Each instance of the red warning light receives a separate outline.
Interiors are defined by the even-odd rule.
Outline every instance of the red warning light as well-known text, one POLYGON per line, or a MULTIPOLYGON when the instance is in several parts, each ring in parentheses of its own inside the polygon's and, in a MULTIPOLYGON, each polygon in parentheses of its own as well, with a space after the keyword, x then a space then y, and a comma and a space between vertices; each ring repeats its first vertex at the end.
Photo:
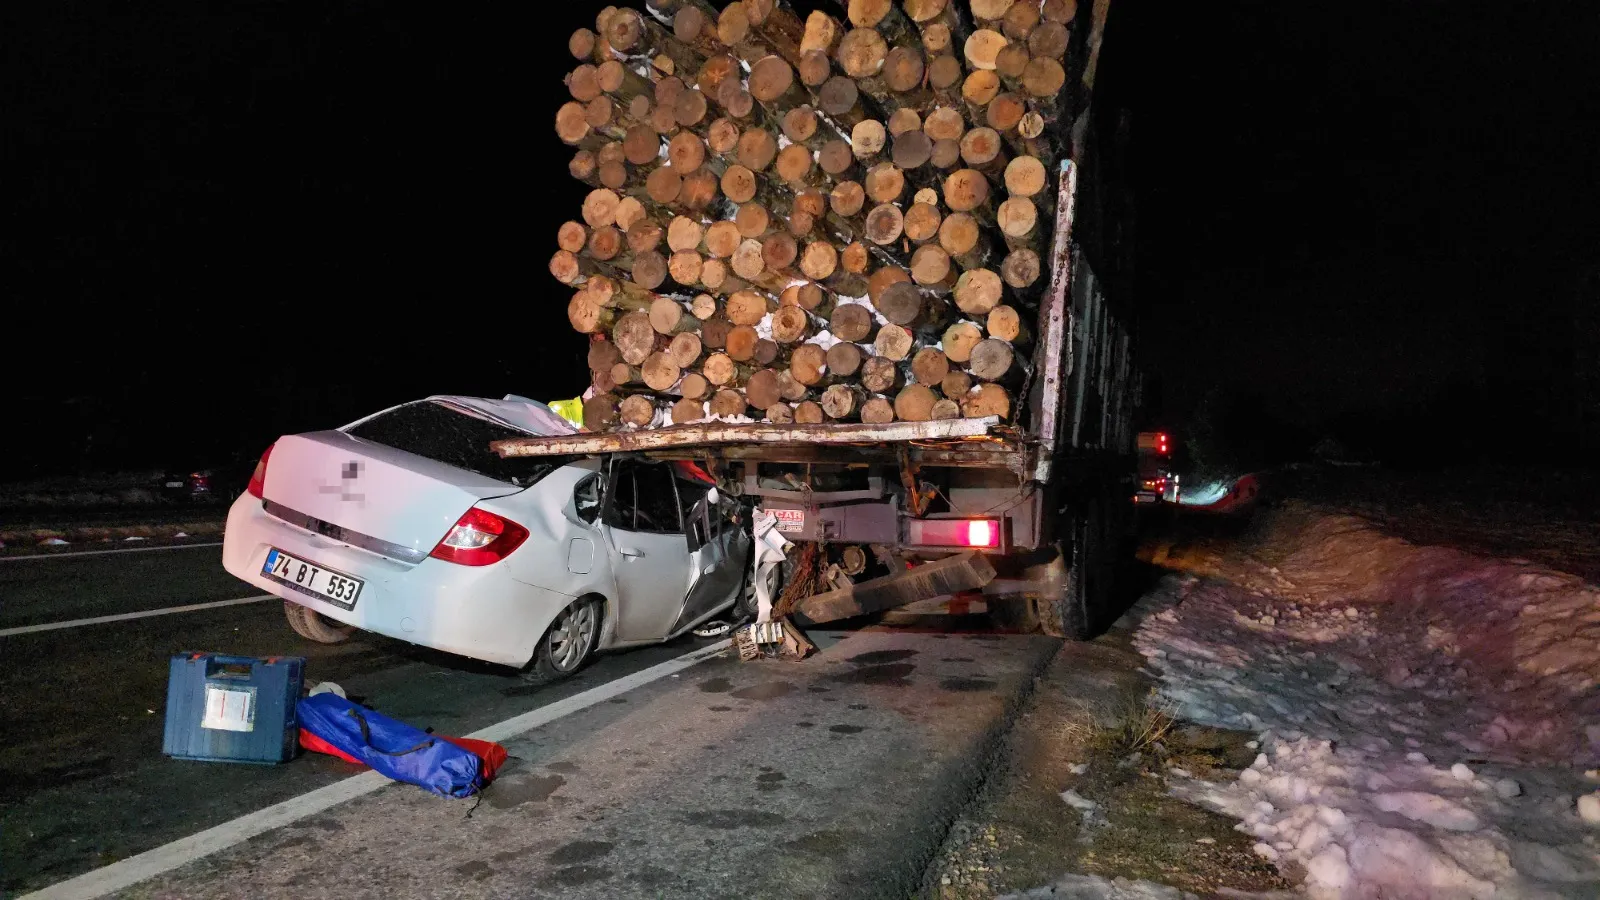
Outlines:
POLYGON ((980 519, 968 521, 966 542, 968 546, 979 547, 995 547, 997 534, 996 523, 989 520, 980 519))

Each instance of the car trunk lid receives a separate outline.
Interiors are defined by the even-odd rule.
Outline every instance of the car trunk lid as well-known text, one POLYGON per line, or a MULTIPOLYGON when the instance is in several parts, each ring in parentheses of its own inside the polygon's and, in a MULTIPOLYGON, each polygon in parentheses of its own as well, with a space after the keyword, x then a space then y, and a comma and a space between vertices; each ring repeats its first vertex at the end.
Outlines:
POLYGON ((427 555, 464 512, 481 500, 517 493, 520 486, 335 430, 283 437, 275 444, 266 477, 265 501, 316 521, 296 523, 336 538, 341 531, 355 532, 350 542, 383 552, 361 537, 375 538, 400 552, 384 554, 416 562, 427 555))

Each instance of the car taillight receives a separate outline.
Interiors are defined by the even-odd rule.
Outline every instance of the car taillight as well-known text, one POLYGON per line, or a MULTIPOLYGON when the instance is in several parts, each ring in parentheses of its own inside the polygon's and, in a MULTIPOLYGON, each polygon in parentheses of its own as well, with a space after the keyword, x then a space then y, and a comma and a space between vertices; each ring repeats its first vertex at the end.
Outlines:
POLYGON ((528 530, 519 524, 491 512, 473 507, 461 516, 430 554, 433 558, 468 566, 479 566, 491 564, 505 558, 530 536, 528 530))
POLYGON ((1001 545, 1001 523, 999 519, 914 519, 909 522, 908 543, 915 546, 965 547, 995 549, 1001 545))
POLYGON ((270 458, 274 445, 269 445, 260 458, 247 485, 246 492, 259 499, 264 499, 264 484, 270 458))

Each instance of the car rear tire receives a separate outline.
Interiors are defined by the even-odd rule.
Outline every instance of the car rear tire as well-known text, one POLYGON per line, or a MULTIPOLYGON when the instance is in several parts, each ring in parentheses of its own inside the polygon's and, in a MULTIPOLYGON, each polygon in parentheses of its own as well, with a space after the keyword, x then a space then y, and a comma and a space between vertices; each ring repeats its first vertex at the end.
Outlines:
POLYGON ((579 598, 560 612, 541 638, 536 648, 533 661, 524 672, 524 679, 532 683, 549 683, 569 677, 581 669, 591 658, 597 645, 603 619, 604 606, 598 597, 579 598))
POLYGON ((305 639, 322 644, 336 644, 347 640, 356 629, 352 626, 340 624, 308 608, 290 601, 284 601, 285 616, 294 632, 305 639))

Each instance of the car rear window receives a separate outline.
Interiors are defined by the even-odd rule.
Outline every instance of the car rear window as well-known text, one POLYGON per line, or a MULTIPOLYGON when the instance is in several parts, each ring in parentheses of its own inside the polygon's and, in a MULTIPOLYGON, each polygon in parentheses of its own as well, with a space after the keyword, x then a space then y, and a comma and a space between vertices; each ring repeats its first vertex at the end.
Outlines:
POLYGON ((374 442, 521 487, 529 487, 569 461, 567 457, 530 457, 503 459, 490 449, 491 441, 529 436, 523 432, 471 415, 434 401, 422 401, 400 407, 355 425, 346 431, 352 436, 374 442))

